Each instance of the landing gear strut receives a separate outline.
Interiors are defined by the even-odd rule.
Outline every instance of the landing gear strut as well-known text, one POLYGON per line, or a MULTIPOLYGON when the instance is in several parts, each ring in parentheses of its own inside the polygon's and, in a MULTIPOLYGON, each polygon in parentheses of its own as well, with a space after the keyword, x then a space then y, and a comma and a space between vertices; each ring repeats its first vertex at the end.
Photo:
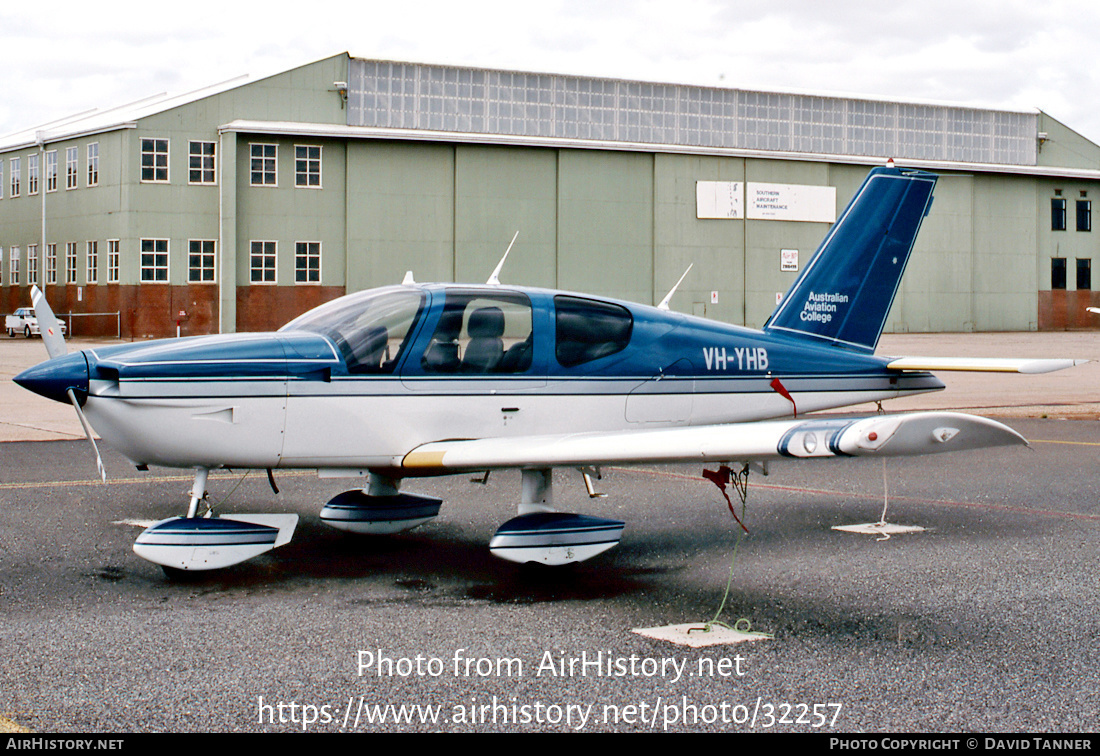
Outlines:
POLYGON ((620 541, 625 522, 553 511, 552 469, 545 468, 522 470, 522 497, 518 509, 518 516, 504 523, 498 530, 490 542, 490 550, 495 556, 518 563, 534 562, 550 565, 560 565, 584 561, 615 546, 620 541))
POLYGON ((170 518, 154 524, 140 534, 132 548, 137 555, 162 566, 170 577, 177 571, 197 571, 218 569, 240 563, 291 541, 298 520, 298 515, 276 514, 242 514, 229 518, 217 517, 209 507, 203 516, 198 516, 199 504, 205 500, 209 469, 196 467, 187 516, 170 518))

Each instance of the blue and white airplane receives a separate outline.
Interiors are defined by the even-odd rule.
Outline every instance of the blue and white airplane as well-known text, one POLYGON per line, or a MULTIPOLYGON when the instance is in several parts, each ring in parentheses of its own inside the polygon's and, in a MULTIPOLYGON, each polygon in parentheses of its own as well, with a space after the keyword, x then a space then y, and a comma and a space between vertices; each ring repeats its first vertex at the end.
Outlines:
MULTIPOLYGON (((392 532, 427 522, 439 512, 441 500, 398 491, 403 479, 512 468, 523 471, 517 516, 503 525, 489 544, 494 554, 515 561, 560 564, 587 559, 619 542, 624 522, 554 511, 552 469, 578 468, 593 496, 591 478, 604 465, 693 462, 743 466, 776 458, 918 455, 1027 442, 1001 423, 959 413, 929 412, 849 418, 807 417, 808 413, 938 390, 945 386, 929 369, 1041 372, 1071 366, 1075 361, 893 359, 873 354, 923 219, 930 208, 936 175, 890 167, 874 168, 761 332, 672 312, 665 301, 653 307, 567 292, 500 285, 497 268, 487 285, 405 283, 346 295, 304 314, 273 333, 239 333, 93 348, 67 355, 60 334, 46 336, 52 358, 16 376, 16 383, 49 398, 74 405, 94 446, 90 428, 141 469, 152 465, 196 470, 187 516, 170 518, 145 529, 133 548, 139 555, 172 570, 220 569, 290 541, 297 514, 216 516, 203 506, 209 469, 317 469, 322 477, 365 478, 366 487, 338 495, 320 511, 323 522, 355 532, 392 532)), ((37 288, 33 301, 45 331, 55 319, 37 288)))

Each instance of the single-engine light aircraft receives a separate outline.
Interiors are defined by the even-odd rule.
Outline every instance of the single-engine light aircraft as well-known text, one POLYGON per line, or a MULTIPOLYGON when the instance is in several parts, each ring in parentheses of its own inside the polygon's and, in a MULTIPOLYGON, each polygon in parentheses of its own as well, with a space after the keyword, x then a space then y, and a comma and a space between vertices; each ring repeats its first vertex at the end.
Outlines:
MULTIPOLYGON (((441 500, 398 491, 404 479, 511 468, 522 470, 517 516, 503 524, 489 543, 494 554, 513 561, 560 564, 588 559, 618 543, 624 522, 554 511, 552 469, 579 469, 592 496, 592 477, 605 465, 692 462, 747 466, 777 458, 919 455, 1027 442, 1000 422, 958 413, 934 412, 837 418, 806 416, 813 412, 943 389, 931 369, 1039 372, 1070 366, 1074 360, 948 360, 878 357, 874 352, 923 219, 931 204, 936 175, 891 167, 874 168, 761 331, 671 312, 666 299, 656 308, 576 293, 500 285, 500 264, 486 285, 405 283, 346 295, 309 311, 272 333, 237 333, 91 348, 69 355, 56 328, 46 339, 51 358, 14 378, 22 387, 75 407, 94 446, 91 428, 135 465, 194 469, 194 482, 186 515, 156 523, 139 535, 133 550, 170 571, 214 569, 236 564, 290 541, 298 516, 285 514, 215 516, 205 503, 208 470, 219 468, 317 469, 322 477, 364 478, 367 486, 337 495, 320 510, 323 522, 352 532, 383 533, 414 527, 438 515, 441 500)), ((40 291, 31 294, 45 333, 55 319, 40 291)))

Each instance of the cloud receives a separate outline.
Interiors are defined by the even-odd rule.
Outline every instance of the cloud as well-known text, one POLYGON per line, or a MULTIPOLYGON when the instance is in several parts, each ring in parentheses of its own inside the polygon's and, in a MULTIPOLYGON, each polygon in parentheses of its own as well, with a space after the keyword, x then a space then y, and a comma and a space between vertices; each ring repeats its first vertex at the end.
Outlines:
POLYGON ((958 0, 913 0, 905 3, 799 0, 773 3, 671 0, 547 0, 536 5, 501 1, 366 3, 316 1, 291 13, 266 12, 251 5, 194 0, 185 6, 159 6, 145 2, 109 2, 88 13, 86 4, 63 0, 54 12, 45 15, 25 4, 11 4, 0 13, 6 61, 0 72, 0 134, 92 107, 109 107, 163 91, 186 91, 245 73, 266 75, 346 50, 357 56, 694 84, 870 95, 903 100, 929 100, 1014 109, 1040 107, 1092 139, 1100 141, 1100 109, 1087 94, 1096 89, 1090 66, 1093 29, 1100 27, 1100 4, 1055 1, 1041 6, 1020 0, 971 0, 961 13, 958 0))

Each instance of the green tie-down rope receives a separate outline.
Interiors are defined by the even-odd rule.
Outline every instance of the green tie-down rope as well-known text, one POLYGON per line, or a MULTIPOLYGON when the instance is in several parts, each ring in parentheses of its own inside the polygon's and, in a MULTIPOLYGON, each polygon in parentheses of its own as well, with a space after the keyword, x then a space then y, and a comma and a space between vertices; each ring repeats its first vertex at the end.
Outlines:
POLYGON ((718 619, 724 612, 730 593, 738 548, 747 530, 744 524, 747 505, 747 486, 749 469, 747 463, 740 472, 735 472, 724 466, 720 472, 733 483, 741 502, 741 514, 738 518, 725 491, 725 487, 711 476, 705 476, 716 483, 730 506, 731 513, 739 526, 731 559, 725 592, 719 608, 712 619, 706 622, 700 627, 689 628, 687 632, 711 632, 715 625, 747 635, 763 639, 772 639, 774 635, 761 632, 752 632, 751 621, 745 617, 738 618, 732 626, 718 619))

